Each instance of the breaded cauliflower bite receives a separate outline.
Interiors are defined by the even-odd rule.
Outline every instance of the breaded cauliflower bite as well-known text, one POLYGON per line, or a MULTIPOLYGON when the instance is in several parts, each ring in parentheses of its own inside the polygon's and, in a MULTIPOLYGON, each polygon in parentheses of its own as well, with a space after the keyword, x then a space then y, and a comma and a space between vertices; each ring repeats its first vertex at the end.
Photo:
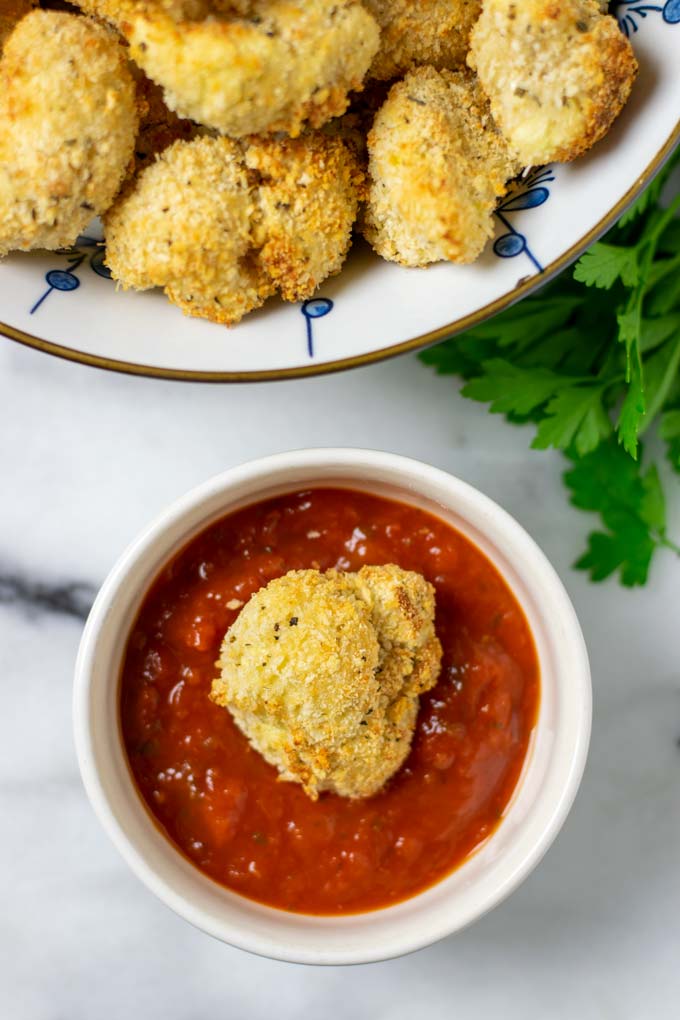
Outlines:
POLYGON ((243 143, 227 138, 200 137, 190 142, 176 141, 131 183, 105 218, 107 262, 114 278, 126 288, 145 289, 162 286, 170 299, 187 313, 230 326, 278 290, 286 300, 295 301, 310 297, 324 278, 340 269, 350 245, 361 174, 356 157, 340 139, 308 133, 297 139, 252 139, 243 143))
POLYGON ((373 18, 357 0, 242 0, 239 4, 188 0, 163 3, 159 0, 77 0, 82 8, 111 20, 129 41, 131 58, 164 89, 166 105, 180 115, 234 137, 280 131, 298 135, 305 124, 315 128, 347 109, 349 91, 360 87, 378 46, 379 30, 373 18))
POLYGON ((380 46, 369 70, 369 77, 386 80, 401 76, 416 66, 429 65, 438 68, 454 69, 465 65, 471 30, 480 13, 482 0, 364 0, 365 5, 379 24, 381 31, 380 46))
POLYGON ((369 197, 362 226, 363 234, 380 256, 407 266, 422 266, 442 260, 463 263, 475 261, 494 232, 492 213, 509 180, 520 168, 493 122, 487 101, 475 77, 468 71, 439 71, 429 67, 415 69, 393 87, 377 115, 368 138, 369 162, 369 197))
POLYGON ((281 772, 281 779, 299 783, 313 800, 326 790, 352 799, 375 795, 403 763, 409 751, 418 711, 418 696, 435 685, 440 668, 441 647, 434 631, 434 588, 419 575, 390 565, 382 567, 365 567, 355 574, 309 570, 293 571, 273 581, 251 598, 225 636, 219 663, 222 675, 213 682, 211 700, 228 709, 253 746, 281 772))
POLYGON ((603 13, 597 0, 484 0, 483 12, 472 34, 469 61, 490 99, 493 116, 523 166, 540 165, 553 161, 570 161, 584 153, 607 133, 629 96, 638 69, 630 42, 623 36, 614 18, 603 13))
POLYGON ((252 223, 257 205, 243 163, 240 145, 229 139, 200 138, 190 142, 178 141, 169 147, 131 183, 104 219, 106 242, 106 264, 122 287, 143 290, 162 286, 170 299, 187 313, 227 324, 238 321, 242 315, 263 303, 274 289, 250 255, 253 249, 252 223))
POLYGON ((12 249, 59 248, 71 245, 93 217, 106 211, 116 195, 132 155, 138 123, 134 85, 121 44, 111 30, 80 16, 59 12, 36 10, 26 15, 6 42, 0 64, 0 257, 12 249))
POLYGON ((258 248, 257 260, 285 301, 298 301, 310 297, 324 279, 339 272, 344 262, 351 243, 352 228, 356 218, 359 194, 365 178, 356 154, 342 139, 311 133, 295 139, 250 138, 245 153, 246 166, 256 175, 259 216, 255 237, 258 248))

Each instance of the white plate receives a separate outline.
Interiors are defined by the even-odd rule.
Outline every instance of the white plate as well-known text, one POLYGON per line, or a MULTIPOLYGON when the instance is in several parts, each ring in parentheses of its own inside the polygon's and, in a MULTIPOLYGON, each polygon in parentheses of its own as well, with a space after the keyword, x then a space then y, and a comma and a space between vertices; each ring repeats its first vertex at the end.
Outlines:
POLYGON ((119 293, 103 272, 95 227, 74 253, 17 254, 0 263, 0 333, 45 351, 88 364, 146 375, 210 381, 235 381, 312 374, 354 366, 432 343, 480 321, 525 294, 570 262, 611 224, 664 163, 680 136, 680 0, 654 3, 641 0, 624 0, 611 6, 634 43, 641 69, 631 100, 606 140, 580 161, 535 172, 499 207, 496 241, 475 265, 463 267, 442 264, 423 270, 405 269, 382 261, 363 246, 357 246, 341 275, 325 283, 316 299, 303 305, 286 305, 275 299, 232 329, 185 317, 158 292, 119 293))

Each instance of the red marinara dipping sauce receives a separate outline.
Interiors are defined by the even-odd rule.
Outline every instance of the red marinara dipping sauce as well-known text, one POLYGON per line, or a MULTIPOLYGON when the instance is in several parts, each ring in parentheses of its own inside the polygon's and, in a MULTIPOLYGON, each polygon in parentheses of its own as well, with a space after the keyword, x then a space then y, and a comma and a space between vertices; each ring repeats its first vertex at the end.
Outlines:
POLYGON ((532 636, 520 606, 498 572, 477 547, 447 523, 418 508, 351 490, 314 489, 255 504, 220 520, 195 538, 166 568, 146 596, 128 642, 121 681, 121 728, 133 775, 146 804, 170 839, 208 876, 239 893, 274 907, 311 914, 355 913, 387 906, 417 893, 449 874, 496 828, 518 780, 539 705, 539 669, 532 636), (442 672, 435 688, 423 696, 411 753, 403 767, 376 797, 353 801, 329 793, 313 803, 296 783, 283 782, 234 725, 229 712, 208 700, 222 637, 250 596, 275 577, 300 568, 357 570, 363 565, 392 563, 421 573, 436 587, 437 632, 443 646, 442 672))

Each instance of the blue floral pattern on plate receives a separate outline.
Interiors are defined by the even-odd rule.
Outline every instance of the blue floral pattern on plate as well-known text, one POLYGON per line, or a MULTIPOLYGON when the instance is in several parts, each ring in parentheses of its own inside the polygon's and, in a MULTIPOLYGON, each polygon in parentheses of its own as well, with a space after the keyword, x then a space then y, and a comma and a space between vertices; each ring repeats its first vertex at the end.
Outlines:
POLYGON ((81 282, 75 271, 87 260, 91 269, 99 276, 110 279, 112 274, 104 264, 105 250, 101 240, 87 235, 80 235, 73 247, 60 252, 55 252, 55 256, 61 256, 65 257, 68 269, 51 269, 45 275, 45 280, 48 286, 29 311, 31 315, 36 312, 53 291, 70 292, 79 288, 81 282))
POLYGON ((313 328, 314 320, 324 317, 332 311, 334 304, 332 300, 327 298, 319 297, 307 300, 303 303, 300 310, 306 321, 307 347, 308 356, 313 359, 315 355, 314 344, 314 335, 313 328))
POLYGON ((646 3, 641 0, 618 0, 612 5, 612 13, 616 16, 621 29, 627 37, 638 31, 640 21, 644 20, 650 13, 660 13, 667 24, 680 24, 680 0, 667 0, 662 4, 646 3))
POLYGON ((512 258, 525 254, 539 273, 543 272, 543 267, 530 247, 526 235, 518 231, 509 219, 508 214, 525 210, 534 209, 544 204, 550 196, 550 190, 546 185, 556 180, 552 167, 534 169, 525 177, 518 180, 508 195, 495 211, 496 216, 506 229, 506 233, 497 238, 493 246, 494 253, 502 258, 512 258))

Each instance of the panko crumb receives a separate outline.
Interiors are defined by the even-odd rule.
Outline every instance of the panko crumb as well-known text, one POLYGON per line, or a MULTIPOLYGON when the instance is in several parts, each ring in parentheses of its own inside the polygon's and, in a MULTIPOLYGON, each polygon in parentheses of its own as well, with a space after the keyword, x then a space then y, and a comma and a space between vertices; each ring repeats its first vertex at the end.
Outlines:
POLYGON ((454 69, 464 67, 469 47, 470 33, 481 11, 482 0, 374 0, 364 0, 365 5, 379 24, 381 31, 380 46, 369 70, 369 77, 386 81, 401 76, 417 66, 428 65, 441 69, 454 69))
POLYGON ((443 260, 469 264, 479 256, 493 232, 493 210, 519 166, 496 127, 490 113, 488 102, 476 78, 468 71, 448 71, 426 67, 415 69, 393 87, 377 115, 368 138, 369 162, 369 197, 362 225, 363 234, 380 256, 407 266, 422 266, 443 260))
POLYGON ((415 728, 419 695, 435 685, 443 654, 434 629, 434 589, 420 575, 389 565, 362 568, 357 574, 309 570, 293 571, 271 582, 251 598, 225 636, 218 665, 222 674, 213 681, 211 699, 229 710, 240 728, 265 759, 280 770, 280 779, 300 783, 312 800, 325 790, 350 798, 368 797, 378 792, 407 758, 415 728))
POLYGON ((243 162, 241 145, 230 139, 199 138, 189 142, 176 141, 130 183, 104 219, 106 242, 106 262, 114 279, 125 287, 140 290, 163 287, 170 300, 188 313, 227 325, 237 321, 247 312, 261 305, 275 289, 253 257, 252 223, 258 207, 243 162))
POLYGON ((24 17, 6 42, 0 62, 0 257, 11 250, 54 249, 71 246, 93 217, 104 213, 115 197, 131 159, 138 125, 134 85, 122 45, 110 29, 79 16, 62 12, 35 10, 24 17))
POLYGON ((287 301, 308 299, 327 276, 339 271, 349 249, 362 174, 355 156, 341 140, 310 132, 297 139, 252 138, 242 143, 228 138, 203 137, 174 143, 132 181, 105 218, 107 262, 114 278, 126 288, 143 289, 162 286, 170 299, 188 313, 230 326, 278 290, 287 301))
POLYGON ((605 135, 627 101, 638 67, 630 42, 622 35, 615 18, 603 13, 602 5, 595 0, 485 0, 483 12, 472 34, 468 63, 476 72, 490 100, 493 117, 522 164, 528 167, 554 161, 570 161, 581 155, 605 135))
POLYGON ((359 193, 365 177, 352 151, 339 138, 333 139, 318 133, 309 133, 298 139, 251 138, 245 152, 246 166, 257 175, 257 194, 259 221, 254 233, 258 261, 284 300, 294 302, 310 297, 326 278, 340 271, 351 244, 352 228, 356 218, 359 193))
POLYGON ((167 106, 178 114, 233 137, 283 131, 294 137, 306 126, 318 127, 347 109, 349 91, 360 88, 379 43, 379 26, 358 0, 305 0, 305 4, 291 4, 286 0, 243 0, 239 3, 169 0, 77 0, 84 10, 110 20, 130 43, 130 55, 151 79, 163 87, 167 106))

